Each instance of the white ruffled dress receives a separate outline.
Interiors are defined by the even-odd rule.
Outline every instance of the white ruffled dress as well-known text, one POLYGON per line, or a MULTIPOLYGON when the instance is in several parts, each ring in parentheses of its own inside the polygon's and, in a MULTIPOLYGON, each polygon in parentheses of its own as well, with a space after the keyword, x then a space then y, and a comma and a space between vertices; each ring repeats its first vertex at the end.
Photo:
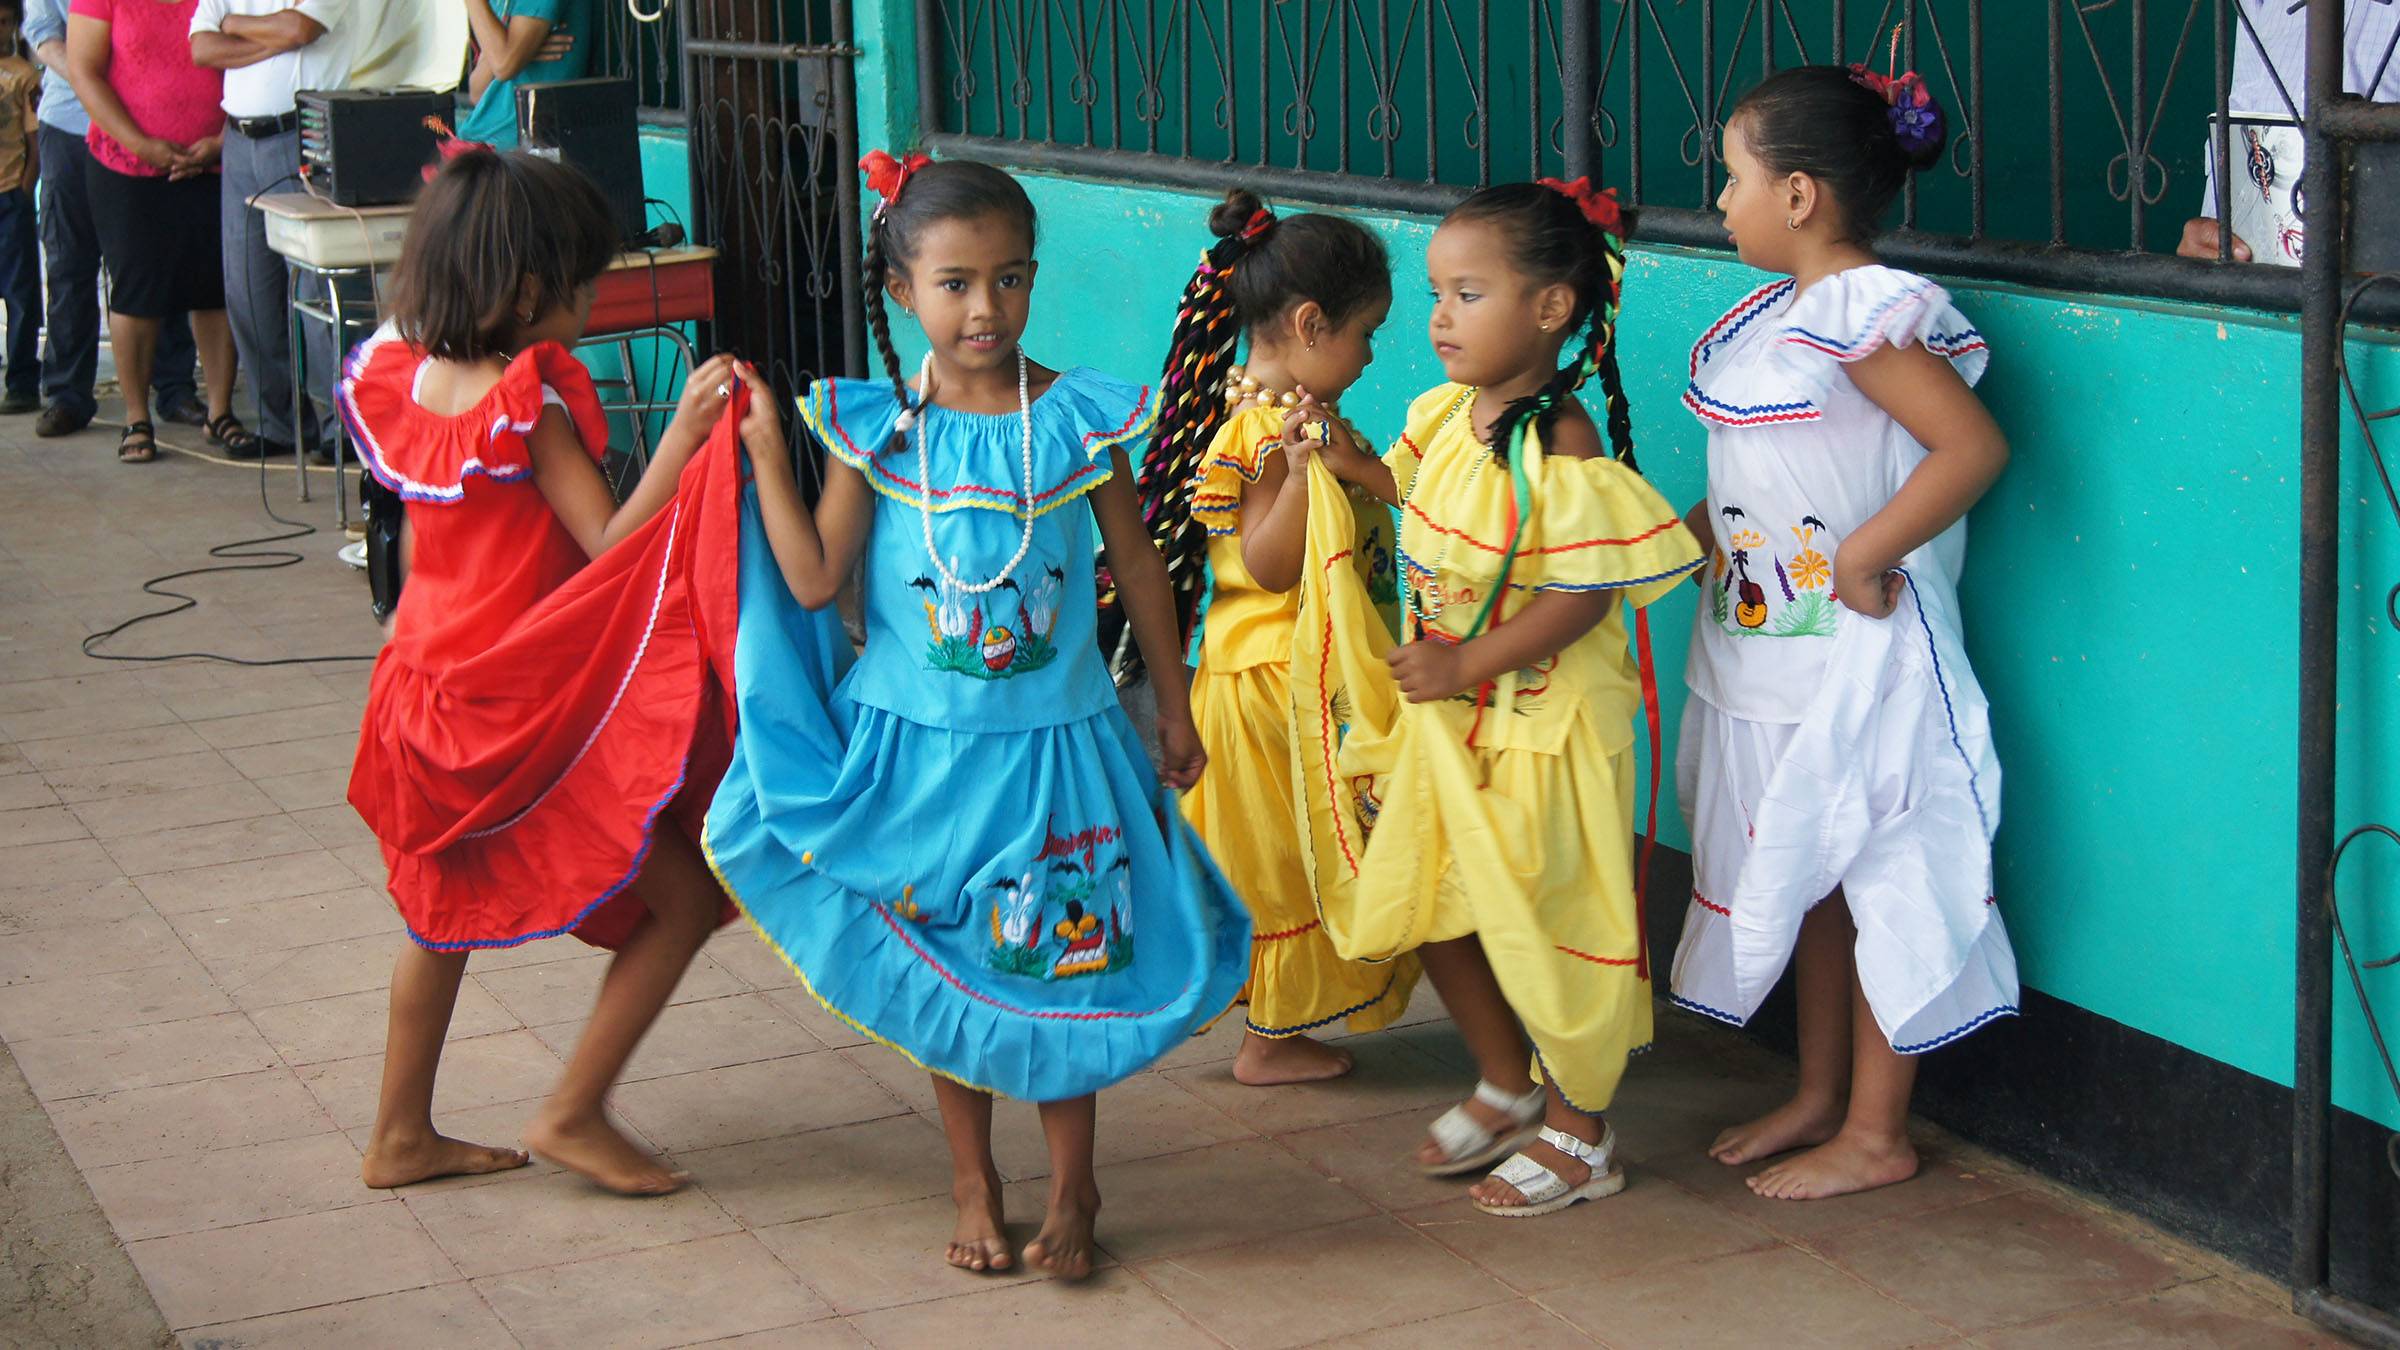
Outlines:
POLYGON ((1922 345, 1975 384, 1989 360, 1985 341, 1937 284, 1904 271, 1869 265, 1826 277, 1800 294, 1790 278, 1755 291, 1709 329, 1694 349, 1684 404, 1708 427, 1708 508, 1716 538, 1695 623, 1677 767, 1679 792, 1694 842, 1695 886, 1671 980, 1676 1004, 1737 1025, 1749 1020, 1788 964, 1803 915, 1839 887, 1856 922, 1858 975, 1880 1027, 1896 1051, 1922 1053, 2018 1010, 2016 962, 1994 901, 1991 841, 2000 817, 2000 778, 1985 698, 1964 654, 1956 588, 1966 545, 1963 521, 1906 557, 1900 606, 1882 621, 1846 609, 1833 592, 1833 563, 1842 539, 1891 500, 1928 451, 1848 380, 1844 367, 1887 345, 1922 345))

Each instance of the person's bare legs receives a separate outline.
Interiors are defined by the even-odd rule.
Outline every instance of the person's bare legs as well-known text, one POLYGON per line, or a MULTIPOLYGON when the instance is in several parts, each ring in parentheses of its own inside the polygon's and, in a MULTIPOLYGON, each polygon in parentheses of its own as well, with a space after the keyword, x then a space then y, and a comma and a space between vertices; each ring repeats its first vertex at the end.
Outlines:
MULTIPOLYGON (((1472 936, 1429 944, 1418 949, 1425 972, 1460 1032, 1483 1080, 1515 1096, 1522 1096, 1533 1088, 1530 1050, 1519 1022, 1507 1003, 1478 937, 1472 936)), ((1463 1108, 1485 1128, 1499 1132, 1514 1126, 1504 1112, 1469 1097, 1463 1108)), ((1430 1166, 1447 1161, 1440 1146, 1429 1137, 1415 1153, 1418 1164, 1430 1166)))
POLYGON ((1016 1264, 1006 1236, 1001 1182, 991 1152, 992 1095, 937 1074, 932 1079, 953 1166, 953 1196, 957 1209, 957 1225, 945 1255, 950 1266, 976 1272, 1009 1270, 1016 1264))
POLYGON ((443 1176, 501 1171, 524 1166, 528 1158, 518 1151, 451 1140, 437 1133, 430 1114, 439 1061, 467 960, 467 952, 433 952, 409 943, 398 958, 391 983, 386 1052, 376 1119, 361 1167, 361 1178, 368 1187, 391 1188, 443 1176))
POLYGON ((1052 1170, 1047 1214, 1041 1228, 1025 1249, 1026 1260, 1062 1279, 1079 1280, 1089 1275, 1094 1261, 1093 1228, 1101 1201, 1093 1170, 1093 1153, 1096 1124, 1096 1094, 1039 1104, 1052 1170))
POLYGON ((1842 894, 1838 890, 1803 917, 1794 957, 1798 1023, 1798 1085, 1793 1097, 1761 1117, 1723 1130, 1709 1148, 1710 1156, 1727 1165, 1741 1165, 1831 1139, 1840 1128, 1851 1085, 1855 930, 1842 894))
POLYGON ((605 1117, 604 1097, 714 928, 724 896, 695 845, 670 823, 662 820, 654 832, 651 850, 632 888, 651 914, 611 961, 593 1010, 558 1086, 526 1128, 525 1143, 533 1153, 578 1173, 606 1189, 626 1195, 663 1195, 679 1189, 685 1179, 627 1140, 605 1117))
POLYGON ((150 383, 161 325, 159 319, 134 317, 111 311, 107 316, 112 354, 125 404, 125 420, 128 425, 153 420, 150 405, 150 383))
POLYGON ((1825 1144, 1762 1171, 1747 1182, 1753 1191, 1768 1198, 1796 1200, 1821 1199, 1891 1185, 1914 1177, 1920 1164, 1905 1129, 1916 1069, 1915 1058, 1895 1052, 1878 1026, 1855 974, 1854 957, 1851 968, 1852 1080, 1848 1108, 1838 1132, 1825 1144))
POLYGON ((1272 1086, 1324 1081, 1345 1076, 1355 1068, 1354 1056, 1346 1049, 1326 1044, 1303 1035, 1271 1038, 1246 1030, 1232 1069, 1235 1080, 1247 1086, 1272 1086))
POLYGON ((205 381, 208 414, 212 423, 232 411, 233 391, 238 369, 238 354, 226 310, 216 310, 191 312, 190 322, 205 381))

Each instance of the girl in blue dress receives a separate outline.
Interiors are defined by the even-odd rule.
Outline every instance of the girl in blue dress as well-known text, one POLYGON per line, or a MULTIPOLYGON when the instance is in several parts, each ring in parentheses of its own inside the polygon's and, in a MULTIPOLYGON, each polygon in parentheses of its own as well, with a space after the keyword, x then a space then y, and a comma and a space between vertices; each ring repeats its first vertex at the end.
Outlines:
POLYGON ((1095 1091, 1141 1069, 1231 1006, 1249 969, 1249 920, 1160 785, 1190 787, 1205 762, 1190 716, 1164 567, 1143 524, 1123 448, 1145 436, 1156 412, 1152 391, 1082 368, 1057 373, 1031 363, 1020 348, 1035 276, 1033 206, 1013 178, 977 162, 896 161, 878 152, 864 166, 881 198, 866 256, 870 322, 890 380, 819 380, 800 402, 801 421, 828 452, 826 489, 813 511, 804 506, 771 401, 753 401, 742 425, 759 504, 744 549, 736 672, 741 738, 709 817, 705 847, 726 888, 832 1012, 932 1071, 951 1152, 959 1218, 948 1262, 978 1272, 1012 1266, 990 1140, 993 1093, 1038 1101, 1053 1161, 1047 1216, 1024 1258, 1069 1279, 1089 1273, 1098 1196, 1092 1169, 1095 1091), (1097 651, 1092 526, 1095 522, 1158 692, 1162 772, 1155 777, 1097 651), (922 324, 930 349, 911 388, 903 380, 881 302, 885 291, 922 324), (855 664, 829 605, 861 559, 868 640, 855 664))

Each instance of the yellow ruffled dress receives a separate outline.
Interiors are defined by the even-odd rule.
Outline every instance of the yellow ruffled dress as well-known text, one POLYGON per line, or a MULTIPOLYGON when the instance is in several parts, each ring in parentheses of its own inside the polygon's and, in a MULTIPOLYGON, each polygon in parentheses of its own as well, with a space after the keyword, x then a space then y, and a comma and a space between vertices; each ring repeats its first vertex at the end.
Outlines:
POLYGON ((1419 397, 1386 461, 1403 493, 1398 552, 1408 640, 1465 641, 1495 586, 1507 587, 1491 622, 1504 625, 1542 590, 1615 591, 1617 600, 1600 624, 1555 657, 1447 701, 1406 703, 1385 660, 1395 638, 1340 555, 1353 535, 1350 503, 1316 464, 1293 664, 1297 739, 1316 893, 1335 949, 1349 959, 1386 960, 1426 943, 1479 934, 1505 995, 1535 1043, 1538 1072, 1581 1109, 1597 1113, 1611 1102, 1628 1057, 1652 1038, 1652 993, 1637 912, 1632 836, 1637 780, 1632 741, 1642 697, 1624 612, 1657 601, 1703 561, 1677 512, 1638 474, 1611 459, 1548 459, 1530 432, 1518 453, 1528 488, 1525 526, 1512 561, 1507 547, 1520 506, 1511 471, 1473 434, 1475 389, 1449 384, 1419 397))
MULTIPOLYGON (((1194 485, 1193 514, 1209 532, 1210 591, 1200 630, 1191 695, 1193 718, 1209 758, 1209 769, 1182 799, 1184 814, 1254 918, 1246 1027, 1260 1036, 1279 1039, 1317 1031, 1366 1032, 1389 1026, 1404 1011, 1421 971, 1413 955, 1372 962, 1343 960, 1324 931, 1301 848, 1300 809, 1294 778, 1291 664, 1299 595, 1260 587, 1243 563, 1239 533, 1242 495, 1281 450, 1281 410, 1252 406, 1229 415, 1214 437, 1194 485)), ((1344 554, 1364 605, 1391 614, 1397 601, 1389 513, 1369 508, 1357 513, 1344 554)))

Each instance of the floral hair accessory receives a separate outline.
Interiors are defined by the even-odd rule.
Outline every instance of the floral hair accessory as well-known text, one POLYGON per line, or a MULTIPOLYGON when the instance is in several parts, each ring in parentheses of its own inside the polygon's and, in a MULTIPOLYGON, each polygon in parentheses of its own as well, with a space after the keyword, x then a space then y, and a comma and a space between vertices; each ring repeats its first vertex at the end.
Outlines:
POLYGON ((1549 177, 1538 180, 1539 185, 1556 191, 1575 203, 1587 221, 1607 233, 1621 238, 1624 234, 1622 211, 1614 189, 1594 190, 1588 177, 1579 177, 1569 182, 1549 177))
POLYGON ((1912 70, 1893 77, 1875 73, 1862 63, 1850 66, 1851 79, 1889 104, 1888 121, 1903 150, 1914 157, 1939 147, 1944 141, 1944 116, 1920 75, 1912 70))
POLYGON ((443 165, 463 154, 476 150, 492 150, 496 148, 486 143, 462 139, 456 136, 451 127, 439 117, 429 116, 423 119, 423 125, 435 134, 438 161, 425 167, 421 174, 423 181, 430 183, 443 165))
POLYGON ((897 158, 884 150, 871 151, 860 160, 859 167, 865 173, 867 186, 877 194, 880 199, 874 213, 878 219, 894 204, 909 178, 933 163, 930 157, 917 152, 897 158))

